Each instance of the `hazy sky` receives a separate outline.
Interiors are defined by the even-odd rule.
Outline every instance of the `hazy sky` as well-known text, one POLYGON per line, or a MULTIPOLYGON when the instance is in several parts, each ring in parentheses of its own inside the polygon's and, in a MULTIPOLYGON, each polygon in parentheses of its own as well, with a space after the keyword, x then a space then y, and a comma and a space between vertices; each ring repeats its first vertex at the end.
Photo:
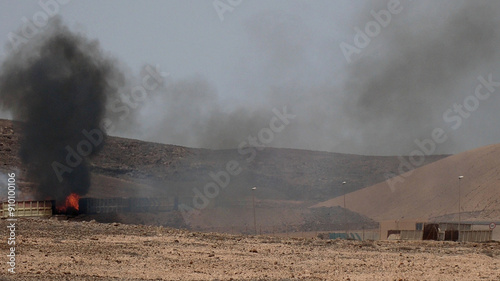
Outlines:
MULTIPOLYGON (((90 38, 97 38, 104 49, 123 62, 135 72, 139 72, 141 66, 146 63, 154 65, 158 64, 174 78, 181 78, 195 74, 201 74, 215 86, 221 94, 230 98, 238 91, 238 87, 232 83, 231 74, 238 62, 248 57, 250 43, 245 28, 245 23, 256 14, 270 12, 280 12, 287 15, 296 15, 306 24, 318 44, 330 44, 340 38, 347 20, 361 3, 353 5, 351 1, 346 0, 342 1, 243 1, 231 11, 224 12, 222 22, 211 0, 187 0, 177 1, 159 0, 155 1, 119 0, 105 1, 95 0, 85 1, 73 0, 68 3, 60 6, 60 14, 67 25, 74 30, 84 32, 90 38)), ((8 42, 8 32, 16 31, 23 24, 22 17, 32 19, 35 13, 43 10, 37 1, 16 1, 0 0, 0 32, 2 45, 8 42)), ((342 54, 335 48, 330 55, 343 59, 342 54)))
MULTIPOLYGON (((418 142, 432 137, 435 129, 446 132, 446 141, 437 144, 432 153, 454 153, 500 141, 496 92, 482 100, 472 97, 479 82, 478 76, 500 82, 497 49, 500 37, 497 31, 500 11, 497 1, 438 1, 376 1, 254 1, 243 0, 197 1, 70 1, 65 4, 53 1, 42 0, 41 3, 57 3, 58 14, 69 28, 99 42, 103 50, 118 61, 125 74, 131 77, 128 87, 132 87, 145 64, 156 65, 169 74, 167 82, 128 116, 124 123, 114 122, 118 129, 110 134, 188 146, 214 148, 233 148, 267 126, 275 108, 282 110, 283 106, 297 116, 283 131, 275 135, 269 146, 377 155, 408 154, 419 147, 418 142), (369 23, 377 21, 372 12, 387 11, 392 4, 388 26, 378 26, 368 43, 359 36, 358 28, 365 32, 369 23), (220 17, 213 3, 223 6, 237 3, 220 17), (343 42, 358 50, 346 58, 341 47, 343 42), (468 111, 460 113, 455 105, 462 106, 469 101, 468 111)), ((38 1, 0 1, 0 53, 5 55, 11 32, 20 33, 25 23, 23 17, 31 20, 44 10, 38 1)))

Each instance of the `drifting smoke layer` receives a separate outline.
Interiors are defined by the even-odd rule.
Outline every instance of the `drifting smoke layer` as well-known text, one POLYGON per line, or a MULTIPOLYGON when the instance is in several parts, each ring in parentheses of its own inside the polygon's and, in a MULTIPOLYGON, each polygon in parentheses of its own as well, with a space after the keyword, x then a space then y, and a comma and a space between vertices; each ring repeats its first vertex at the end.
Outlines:
POLYGON ((68 150, 77 151, 79 143, 89 138, 83 134, 84 130, 89 132, 99 128, 101 118, 104 113, 107 96, 114 93, 114 87, 110 82, 119 77, 111 62, 103 57, 97 42, 88 40, 80 35, 72 33, 56 19, 44 32, 33 38, 16 53, 11 53, 2 66, 0 74, 0 100, 3 107, 11 111, 16 119, 23 121, 21 130, 23 134, 20 150, 21 159, 28 169, 28 178, 32 181, 38 183, 37 194, 41 199, 50 198, 64 202, 64 198, 71 193, 86 194, 90 184, 90 175, 86 159, 100 150, 104 142, 94 143, 92 147, 83 148, 84 153, 79 155, 83 158, 79 164, 75 156, 68 157, 68 150), (67 167, 60 179, 52 165, 57 162, 67 167))
MULTIPOLYGON (((250 133, 258 130, 266 125, 266 114, 272 111, 266 112, 261 109, 253 109, 249 107, 241 107, 231 112, 224 112, 215 91, 208 82, 201 77, 193 77, 176 81, 170 81, 153 92, 149 92, 148 99, 131 105, 130 109, 116 99, 115 107, 111 106, 107 116, 116 128, 116 132, 122 136, 193 147, 198 147, 219 149, 236 147, 237 142, 244 140, 250 133)), ((125 95, 130 91, 128 87, 121 93, 125 95)))
MULTIPOLYGON (((492 72, 495 82, 500 79, 498 70, 500 37, 498 29, 500 22, 500 1, 468 1, 422 2, 401 1, 403 9, 399 15, 392 15, 392 20, 359 56, 353 55, 354 62, 347 67, 348 78, 345 83, 344 91, 346 95, 343 113, 351 120, 350 124, 351 138, 356 139, 365 146, 366 152, 389 154, 399 147, 404 149, 398 153, 408 153, 415 148, 414 139, 430 138, 432 128, 441 127, 450 131, 450 123, 446 123, 442 114, 455 103, 462 103, 466 96, 473 94, 479 75, 486 77, 492 72)), ((475 143, 469 136, 484 134, 483 129, 496 124, 488 124, 485 116, 497 110, 483 103, 479 110, 459 132, 459 136, 437 148, 437 152, 447 153, 479 146, 486 143, 475 143), (477 125, 475 129, 484 128, 479 132, 474 132, 472 124, 477 125)), ((386 7, 388 1, 380 1, 376 5, 367 8, 378 11, 386 7)), ((364 24, 375 19, 366 13, 367 17, 358 20, 360 28, 364 29, 364 24)), ((497 135, 485 142, 498 142, 499 136, 497 135)))
POLYGON ((237 99, 227 101, 221 98, 211 84, 199 76, 168 82, 154 91, 136 108, 131 108, 127 119, 116 133, 120 135, 182 145, 209 148, 236 148, 238 144, 268 125, 273 107, 280 108, 285 105, 297 117, 287 129, 276 135, 270 146, 365 154, 384 155, 407 154, 417 148, 413 140, 430 138, 433 129, 439 127, 447 131, 447 142, 436 147, 435 153, 454 153, 498 141, 500 135, 493 117, 498 117, 493 96, 455 131, 443 119, 443 113, 455 103, 462 103, 465 97, 473 93, 479 75, 486 77, 492 72, 495 82, 500 79, 498 71, 500 36, 499 31, 500 1, 401 1, 402 12, 392 15, 391 22, 358 54, 353 54, 351 63, 347 63, 339 46, 342 40, 354 46, 355 26, 363 30, 368 22, 375 20, 369 11, 387 9, 387 0, 372 2, 360 9, 360 15, 349 24, 343 23, 345 37, 341 39, 327 36, 310 28, 300 17, 279 12, 271 12, 257 15, 245 21, 244 26, 248 36, 248 49, 234 69, 228 69, 234 81, 237 99))
MULTIPOLYGON (((294 108, 293 100, 303 92, 299 80, 305 72, 300 62, 304 62, 303 46, 308 32, 301 27, 300 19, 279 13, 266 13, 251 19, 245 24, 245 29, 257 51, 256 55, 265 59, 248 58, 248 60, 262 62, 257 71, 247 68, 246 64, 235 67, 235 83, 237 90, 234 101, 221 98, 214 86, 200 75, 195 75, 183 79, 169 80, 154 90, 147 91, 147 97, 136 103, 130 102, 134 86, 140 85, 140 78, 121 91, 122 99, 127 102, 114 101, 109 108, 107 117, 111 118, 116 128, 115 134, 122 136, 178 145, 216 149, 235 148, 250 136, 255 136, 261 129, 269 126, 269 121, 274 116, 273 107, 281 112, 286 105, 288 113, 294 108), (290 51, 284 52, 283 47, 289 47, 290 51), (265 68, 268 72, 263 71, 260 67, 265 68)), ((274 136, 271 146, 297 146, 298 138, 285 142, 288 128, 274 136)), ((133 78, 126 81, 134 81, 133 78)))

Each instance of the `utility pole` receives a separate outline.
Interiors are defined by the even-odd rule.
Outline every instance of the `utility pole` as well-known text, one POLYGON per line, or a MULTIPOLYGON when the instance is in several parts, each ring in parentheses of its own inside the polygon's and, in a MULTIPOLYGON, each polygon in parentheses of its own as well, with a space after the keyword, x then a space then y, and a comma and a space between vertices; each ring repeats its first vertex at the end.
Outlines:
MULTIPOLYGON (((348 229, 347 222, 346 205, 346 192, 345 188, 343 188, 344 194, 343 196, 344 210, 344 225, 346 237, 346 240, 348 237, 348 229)), ((343 187, 345 186, 346 182, 347 181, 343 181, 342 184, 343 187)))
POLYGON ((252 189, 252 197, 253 209, 254 225, 255 235, 257 235, 257 230, 256 219, 255 202, 255 190, 258 188, 254 187, 252 189))
POLYGON ((458 193, 459 197, 458 204, 458 235, 457 239, 458 241, 460 237, 461 219, 461 197, 460 182, 463 177, 464 176, 459 176, 458 179, 458 193))

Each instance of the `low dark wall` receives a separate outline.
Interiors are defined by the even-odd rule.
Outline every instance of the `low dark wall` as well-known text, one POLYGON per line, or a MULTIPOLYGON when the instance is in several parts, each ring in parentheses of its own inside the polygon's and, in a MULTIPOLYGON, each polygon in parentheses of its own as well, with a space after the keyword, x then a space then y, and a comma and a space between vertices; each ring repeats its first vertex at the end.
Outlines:
POLYGON ((177 206, 175 198, 81 198, 79 201, 80 213, 83 214, 112 213, 135 212, 158 212, 175 210, 177 206))

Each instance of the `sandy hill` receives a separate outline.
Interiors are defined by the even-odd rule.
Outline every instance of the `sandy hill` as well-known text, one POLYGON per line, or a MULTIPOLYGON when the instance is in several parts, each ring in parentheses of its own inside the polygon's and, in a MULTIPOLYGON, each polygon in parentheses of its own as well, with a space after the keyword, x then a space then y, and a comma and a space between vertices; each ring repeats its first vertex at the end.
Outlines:
MULTIPOLYGON (((462 219, 471 221, 492 220, 500 220, 500 144, 495 144, 454 155, 401 175, 400 178, 394 178, 346 195, 347 208, 376 220, 394 220, 404 218, 423 218, 433 220, 458 220, 459 176, 464 176, 460 181, 462 219)), ((319 207, 343 205, 343 195, 318 204, 312 207, 319 207)))

